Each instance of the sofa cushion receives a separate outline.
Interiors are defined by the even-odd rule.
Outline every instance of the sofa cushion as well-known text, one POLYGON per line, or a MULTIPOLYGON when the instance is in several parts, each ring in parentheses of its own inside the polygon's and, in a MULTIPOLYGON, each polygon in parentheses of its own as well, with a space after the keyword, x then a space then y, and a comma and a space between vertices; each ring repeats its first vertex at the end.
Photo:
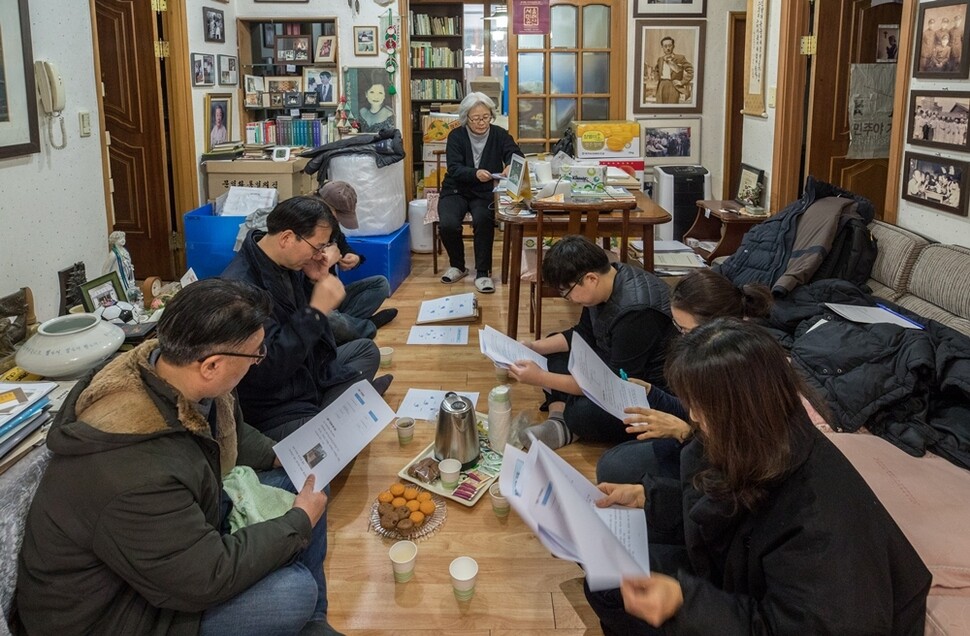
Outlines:
POLYGON ((911 277, 905 294, 895 301, 900 305, 930 319, 936 320, 970 336, 970 287, 967 283, 970 278, 970 249, 961 246, 941 244, 930 244, 921 251, 913 268, 911 277))
POLYGON ((894 300, 904 293, 910 278, 910 274, 919 254, 925 246, 929 244, 929 240, 910 231, 879 221, 873 221, 870 225, 870 230, 877 241, 878 252, 868 284, 873 289, 874 295, 891 300, 894 300))
POLYGON ((911 456, 878 436, 846 433, 834 433, 827 436, 845 455, 865 480, 919 554, 933 576, 931 594, 938 593, 970 599, 970 534, 966 530, 970 525, 970 472, 934 455, 919 458, 911 456))
POLYGON ((927 600, 927 614, 924 635, 929 636, 958 636, 970 634, 970 597, 956 597, 931 594, 927 600))

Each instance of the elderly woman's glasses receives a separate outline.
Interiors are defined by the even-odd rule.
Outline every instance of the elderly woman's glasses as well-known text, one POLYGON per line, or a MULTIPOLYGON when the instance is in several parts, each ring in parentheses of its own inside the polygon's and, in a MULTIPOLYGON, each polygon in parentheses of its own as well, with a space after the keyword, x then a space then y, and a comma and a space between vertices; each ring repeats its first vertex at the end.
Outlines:
POLYGON ((491 114, 484 115, 475 117, 469 117, 468 120, 473 123, 488 123, 493 119, 491 114))

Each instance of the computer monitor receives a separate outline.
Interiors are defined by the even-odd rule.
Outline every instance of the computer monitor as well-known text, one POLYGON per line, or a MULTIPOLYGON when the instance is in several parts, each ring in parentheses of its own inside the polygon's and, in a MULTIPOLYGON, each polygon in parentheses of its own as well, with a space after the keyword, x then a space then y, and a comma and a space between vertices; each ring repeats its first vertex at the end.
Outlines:
POLYGON ((531 200, 531 183, 529 175, 528 163, 524 157, 517 155, 513 155, 510 163, 508 175, 506 181, 506 192, 516 201, 531 200))

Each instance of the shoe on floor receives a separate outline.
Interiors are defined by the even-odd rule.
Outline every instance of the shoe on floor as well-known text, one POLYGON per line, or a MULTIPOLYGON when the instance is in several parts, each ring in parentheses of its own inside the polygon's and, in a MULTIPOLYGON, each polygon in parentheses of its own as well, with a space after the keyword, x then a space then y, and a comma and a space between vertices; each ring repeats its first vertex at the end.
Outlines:
POLYGON ((492 278, 485 276, 487 277, 482 277, 476 278, 475 282, 475 286, 477 290, 481 293, 487 294, 494 293, 495 289, 494 284, 492 278))
POLYGON ((389 374, 385 374, 372 380, 372 384, 379 395, 383 396, 389 387, 393 380, 393 375, 389 374))
POLYGON ((456 282, 468 275, 468 269, 460 270, 454 267, 450 267, 441 278, 441 282, 447 284, 451 284, 456 282))
POLYGON ((392 321, 397 315, 399 311, 395 308, 388 308, 380 311, 371 316, 369 320, 374 324, 377 329, 379 329, 392 321))
POLYGON ((305 624, 301 630, 299 636, 345 636, 333 628, 325 619, 311 621, 305 624))

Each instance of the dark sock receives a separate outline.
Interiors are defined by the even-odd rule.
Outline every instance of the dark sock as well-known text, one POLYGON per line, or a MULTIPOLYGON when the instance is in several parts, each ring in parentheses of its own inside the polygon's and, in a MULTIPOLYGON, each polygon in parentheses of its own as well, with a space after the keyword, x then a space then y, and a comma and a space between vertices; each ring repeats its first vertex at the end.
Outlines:
POLYGON ((387 374, 378 377, 371 381, 372 384, 379 395, 383 396, 389 387, 393 380, 393 375, 387 374))
POLYGON ((398 312, 397 308, 388 308, 380 311, 371 316, 369 320, 374 324, 377 329, 379 329, 389 323, 397 316, 398 312))

